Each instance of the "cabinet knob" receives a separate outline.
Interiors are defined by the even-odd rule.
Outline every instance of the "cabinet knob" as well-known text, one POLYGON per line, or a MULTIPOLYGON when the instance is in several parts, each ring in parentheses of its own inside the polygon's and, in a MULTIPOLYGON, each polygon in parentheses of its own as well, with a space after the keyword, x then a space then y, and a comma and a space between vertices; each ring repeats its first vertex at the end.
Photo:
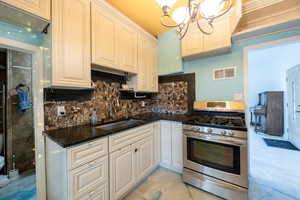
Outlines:
POLYGON ((139 150, 136 148, 135 151, 136 152, 139 150))

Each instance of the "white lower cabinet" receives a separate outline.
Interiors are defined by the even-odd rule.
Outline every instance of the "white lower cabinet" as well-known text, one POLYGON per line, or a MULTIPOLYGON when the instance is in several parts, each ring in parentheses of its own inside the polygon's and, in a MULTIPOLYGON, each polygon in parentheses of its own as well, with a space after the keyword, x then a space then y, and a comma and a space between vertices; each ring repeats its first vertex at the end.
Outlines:
POLYGON ((79 197, 81 198, 78 199, 83 200, 109 200, 109 198, 108 185, 106 184, 102 184, 100 185, 95 185, 94 190, 94 191, 87 193, 79 197))
POLYGON ((132 145, 128 145, 122 149, 115 152, 110 155, 110 195, 111 199, 119 199, 128 191, 134 186, 135 182, 135 171, 136 161, 135 150, 132 145))
POLYGON ((153 146, 154 150, 154 166, 158 166, 160 164, 161 160, 161 125, 160 120, 159 122, 155 122, 154 125, 154 142, 153 146))
POLYGON ((140 183, 160 164, 164 167, 180 172, 182 171, 182 123, 167 121, 159 121, 121 132, 113 135, 69 148, 63 148, 47 137, 46 142, 47 187, 47 200, 118 200, 123 198, 136 186, 140 183))
POLYGON ((161 164, 167 166, 171 166, 172 164, 172 126, 171 122, 167 121, 161 121, 161 164))
POLYGON ((68 180, 70 199, 79 200, 83 199, 86 197, 92 198, 97 196, 102 193, 104 196, 108 194, 107 192, 108 170, 108 156, 104 156, 106 157, 101 158, 89 163, 70 171, 69 172, 69 180, 68 180), (99 192, 99 187, 103 186, 103 190, 99 192), (107 194, 103 194, 103 192, 105 193, 107 194))
POLYGON ((108 162, 109 164, 108 155, 108 138, 106 137, 82 144, 69 148, 64 148, 47 138, 46 143, 46 147, 47 191, 47 200, 109 200, 109 189, 108 162))
POLYGON ((182 123, 170 121, 161 121, 161 166, 165 167, 170 169, 181 173, 183 168, 183 140, 182 127, 182 123))
POLYGON ((115 141, 119 139, 123 136, 129 138, 130 132, 137 135, 136 139, 130 138, 131 143, 126 145, 122 147, 118 150, 112 151, 116 148, 113 146, 121 146, 126 141, 119 143, 112 143, 110 151, 111 151, 110 156, 110 200, 116 200, 121 199, 146 177, 149 175, 158 164, 154 162, 154 142, 155 124, 149 124, 141 127, 110 136, 109 141, 115 141), (144 134, 143 138, 139 137, 144 134), (139 132, 141 134, 136 134, 139 132))
POLYGON ((182 127, 182 123, 175 122, 171 122, 172 124, 172 154, 172 166, 177 170, 180 172, 182 172, 183 168, 183 138, 182 127))
POLYGON ((154 164, 154 160, 153 141, 153 137, 149 137, 144 139, 139 142, 138 143, 135 150, 136 152, 136 157, 137 157, 136 161, 137 166, 136 167, 136 174, 137 182, 141 181, 142 179, 150 173, 154 164))

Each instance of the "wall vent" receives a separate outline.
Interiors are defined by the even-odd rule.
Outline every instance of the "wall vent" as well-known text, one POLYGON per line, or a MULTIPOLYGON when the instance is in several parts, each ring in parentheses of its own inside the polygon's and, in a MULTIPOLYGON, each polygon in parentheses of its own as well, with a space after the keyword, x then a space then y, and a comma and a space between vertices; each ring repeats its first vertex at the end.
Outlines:
POLYGON ((213 71, 213 79, 216 80, 217 80, 234 79, 236 76, 236 67, 227 67, 223 68, 215 69, 213 71))

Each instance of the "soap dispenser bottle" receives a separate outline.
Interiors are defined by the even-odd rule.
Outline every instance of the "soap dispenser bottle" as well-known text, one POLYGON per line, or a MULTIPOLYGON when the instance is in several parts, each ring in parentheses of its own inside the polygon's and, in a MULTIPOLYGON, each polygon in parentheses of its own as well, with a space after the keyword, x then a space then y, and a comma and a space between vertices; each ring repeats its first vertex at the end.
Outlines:
POLYGON ((98 124, 96 123, 98 123, 96 110, 93 110, 91 118, 91 125, 94 126, 98 124))

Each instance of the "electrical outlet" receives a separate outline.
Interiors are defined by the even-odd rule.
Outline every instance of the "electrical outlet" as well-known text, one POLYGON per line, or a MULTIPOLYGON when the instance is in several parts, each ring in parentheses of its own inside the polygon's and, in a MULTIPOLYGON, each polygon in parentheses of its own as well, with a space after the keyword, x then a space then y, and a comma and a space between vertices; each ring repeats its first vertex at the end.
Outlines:
POLYGON ((66 115, 65 106, 57 106, 57 116, 60 117, 65 116, 66 115))

